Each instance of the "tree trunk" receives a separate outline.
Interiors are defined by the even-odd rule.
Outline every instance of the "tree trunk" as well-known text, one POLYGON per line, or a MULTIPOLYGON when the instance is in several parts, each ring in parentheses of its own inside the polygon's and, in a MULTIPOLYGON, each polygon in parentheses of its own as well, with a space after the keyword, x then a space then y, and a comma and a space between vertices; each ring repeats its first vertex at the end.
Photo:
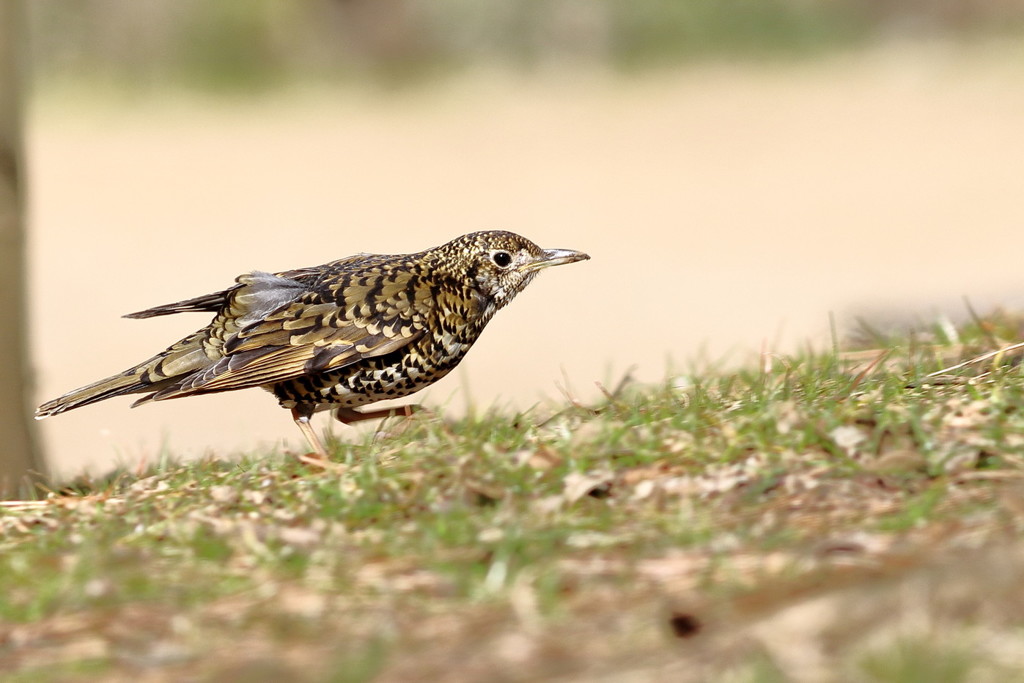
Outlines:
POLYGON ((37 449, 36 431, 31 416, 30 367, 27 339, 27 321, 23 178, 21 125, 22 109, 22 57, 25 53, 24 34, 26 28, 22 0, 0 0, 0 293, 0 424, 0 498, 31 495, 31 483, 43 474, 43 461, 37 449))

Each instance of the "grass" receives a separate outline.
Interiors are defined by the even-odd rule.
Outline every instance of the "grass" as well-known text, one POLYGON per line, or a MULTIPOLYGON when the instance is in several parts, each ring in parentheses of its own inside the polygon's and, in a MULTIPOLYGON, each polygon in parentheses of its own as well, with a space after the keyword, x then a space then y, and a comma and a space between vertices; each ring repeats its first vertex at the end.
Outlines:
POLYGON ((759 366, 732 372, 689 372, 652 387, 624 383, 595 406, 569 400, 558 411, 477 415, 456 422, 420 415, 356 443, 333 443, 334 463, 325 468, 306 465, 292 454, 180 463, 88 482, 0 511, 0 675, 11 681, 118 680, 546 680, 911 681, 1023 680, 1024 650, 1024 495, 1024 383, 1015 350, 944 373, 942 369, 1020 339, 1021 318, 1000 313, 951 330, 947 324, 903 338, 864 328, 846 350, 764 358, 759 366))

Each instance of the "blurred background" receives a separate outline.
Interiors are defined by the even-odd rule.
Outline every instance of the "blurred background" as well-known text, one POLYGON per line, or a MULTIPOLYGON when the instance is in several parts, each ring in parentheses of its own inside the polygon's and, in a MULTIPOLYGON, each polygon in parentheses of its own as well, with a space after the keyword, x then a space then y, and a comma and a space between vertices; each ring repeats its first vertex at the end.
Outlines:
MULTIPOLYGON (((1024 0, 631 0, 549 0, 82 0, 25 3, 31 92, 26 134, 34 375, 40 401, 124 369, 208 322, 200 315, 124 321, 124 313, 224 288, 241 272, 310 266, 357 252, 415 252, 473 230, 499 228, 518 232, 545 246, 586 250, 594 260, 546 273, 492 323, 460 369, 428 391, 425 402, 452 414, 492 407, 526 409, 565 390, 585 401, 629 372, 653 382, 696 365, 748 363, 762 352, 832 344, 831 318, 841 336, 863 318, 883 327, 966 317, 965 297, 979 311, 1024 304, 1024 0)), ((63 476, 176 456, 228 455, 277 447, 302 448, 299 433, 271 396, 255 390, 128 409, 129 400, 116 399, 42 422, 51 467, 63 476)))

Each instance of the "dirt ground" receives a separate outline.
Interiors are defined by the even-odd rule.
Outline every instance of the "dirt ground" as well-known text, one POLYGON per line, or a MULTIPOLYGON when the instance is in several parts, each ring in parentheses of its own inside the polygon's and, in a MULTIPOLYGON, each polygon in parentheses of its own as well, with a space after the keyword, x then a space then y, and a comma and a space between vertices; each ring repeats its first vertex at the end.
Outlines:
MULTIPOLYGON (((198 316, 124 321, 124 313, 222 288, 244 271, 284 269, 320 263, 356 252, 416 251, 476 229, 501 228, 519 232, 545 246, 583 249, 594 260, 548 272, 494 321, 459 370, 430 390, 426 402, 457 413, 470 404, 528 407, 568 380, 582 399, 595 393, 594 381, 613 382, 632 365, 641 380, 657 380, 697 359, 742 363, 763 348, 779 351, 830 343, 829 314, 845 329, 861 314, 904 321, 963 316, 965 296, 979 309, 1024 305, 1024 55, 1008 48, 963 53, 949 47, 923 46, 873 52, 789 66, 704 66, 629 79, 593 74, 547 74, 526 79, 484 73, 409 92, 315 92, 226 104, 183 98, 141 102, 45 97, 35 103, 29 122, 33 330, 38 394, 41 400, 128 367, 206 322, 198 316)), ((165 448, 177 456, 238 453, 281 443, 300 446, 299 432, 270 396, 255 390, 129 409, 122 398, 42 422, 52 464, 58 473, 102 472, 117 463, 153 462, 165 448)))

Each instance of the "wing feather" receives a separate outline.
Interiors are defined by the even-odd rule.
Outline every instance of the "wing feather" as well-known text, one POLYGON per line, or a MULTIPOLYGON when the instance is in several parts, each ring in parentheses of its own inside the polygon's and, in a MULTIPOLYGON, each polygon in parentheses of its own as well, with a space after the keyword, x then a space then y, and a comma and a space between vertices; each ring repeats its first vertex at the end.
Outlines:
POLYGON ((334 272, 364 260, 370 254, 360 253, 322 265, 302 268, 279 272, 273 275, 258 272, 242 276, 236 280, 239 284, 224 290, 124 315, 125 318, 140 319, 189 312, 218 312, 230 303, 233 295, 241 305, 249 305, 247 298, 253 290, 245 287, 252 279, 261 277, 268 278, 274 277, 294 281, 303 285, 311 285, 326 273, 334 272))
MULTIPOLYGON (((209 393, 273 384, 305 375, 337 369, 364 359, 384 355, 405 347, 422 337, 427 329, 423 318, 433 303, 412 290, 414 274, 402 271, 391 271, 374 274, 386 283, 376 291, 389 294, 375 299, 370 307, 363 300, 355 307, 345 288, 344 306, 334 302, 331 288, 308 291, 251 321, 224 342, 223 357, 207 367, 152 395, 152 401, 203 393, 209 393)), ((362 275, 356 286, 373 288, 373 282, 362 283, 366 276, 362 275)))

